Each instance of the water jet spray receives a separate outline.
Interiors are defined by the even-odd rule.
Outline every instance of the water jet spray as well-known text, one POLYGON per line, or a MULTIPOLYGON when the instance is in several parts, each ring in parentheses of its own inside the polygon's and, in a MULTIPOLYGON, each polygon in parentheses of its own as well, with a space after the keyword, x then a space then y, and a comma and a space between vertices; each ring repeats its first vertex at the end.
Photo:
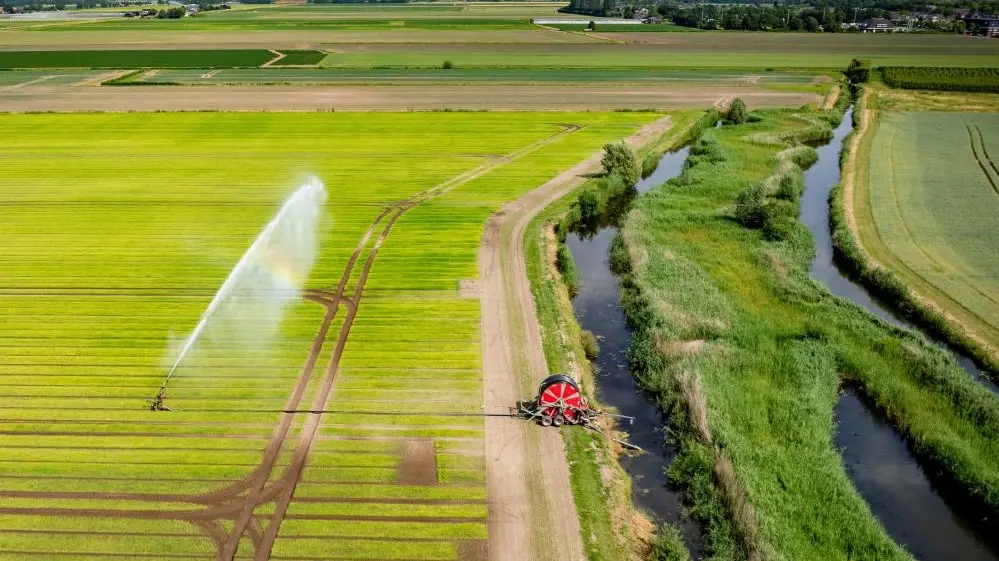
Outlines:
POLYGON ((240 316, 242 308, 262 308, 272 321, 270 328, 275 328, 285 306, 297 299, 314 263, 317 249, 317 232, 326 193, 323 183, 314 176, 289 196, 276 214, 260 233, 229 274, 203 313, 198 323, 183 343, 156 396, 148 402, 152 411, 170 411, 164 403, 168 383, 194 348, 197 342, 204 338, 216 324, 225 322, 225 315, 240 316))

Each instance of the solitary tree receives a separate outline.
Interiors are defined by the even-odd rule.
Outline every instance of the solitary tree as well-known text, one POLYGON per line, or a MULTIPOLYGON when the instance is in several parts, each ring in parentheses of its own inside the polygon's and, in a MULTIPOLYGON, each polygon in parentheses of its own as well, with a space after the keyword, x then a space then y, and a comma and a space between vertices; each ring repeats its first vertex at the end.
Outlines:
POLYGON ((745 103, 739 98, 735 98, 730 105, 726 118, 729 123, 736 124, 741 124, 745 122, 747 117, 747 109, 745 103))
POLYGON ((610 143, 604 146, 604 155, 602 160, 602 164, 607 175, 615 173, 621 176, 625 183, 629 186, 635 185, 640 178, 641 170, 639 163, 635 154, 627 145, 622 142, 610 143))

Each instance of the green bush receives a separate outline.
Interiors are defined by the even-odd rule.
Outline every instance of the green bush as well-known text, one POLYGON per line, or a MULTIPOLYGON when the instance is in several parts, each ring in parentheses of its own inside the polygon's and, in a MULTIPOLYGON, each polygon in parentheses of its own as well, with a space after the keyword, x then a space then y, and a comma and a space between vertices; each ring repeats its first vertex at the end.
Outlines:
POLYGON ((793 203, 798 203, 803 192, 804 188, 803 178, 801 174, 792 172, 781 176, 775 196, 779 199, 793 203))
POLYGON ((767 201, 766 206, 766 218, 790 218, 795 219, 798 215, 798 205, 792 202, 778 199, 767 201))
POLYGON ((444 69, 452 69, 455 67, 454 66, 453 62, 449 60, 446 60, 442 63, 441 68, 444 69))
POLYGON ((786 216, 773 215, 767 217, 764 223, 762 231, 764 239, 771 241, 784 241, 790 239, 797 229, 797 222, 795 218, 786 216))
MULTIPOLYGON (((818 153, 814 148, 808 147, 804 147, 796 150, 792 156, 791 161, 802 169, 807 169, 816 163, 818 159, 818 153)), ((830 129, 829 134, 829 138, 831 138, 832 132, 830 129)))
POLYGON ((745 226, 751 228, 758 228, 762 227, 766 219, 767 215, 765 196, 765 189, 761 183, 757 183, 741 192, 737 197, 735 203, 735 219, 745 226))
POLYGON ((601 201, 595 189, 591 188, 586 188, 579 193, 576 205, 579 211, 578 214, 579 220, 583 222, 590 222, 598 219, 601 213, 601 201))
POLYGON ((870 68, 868 64, 857 59, 853 59, 847 69, 844 73, 851 83, 855 84, 859 84, 868 82, 870 77, 870 68))
POLYGON ((673 525, 667 524, 663 524, 659 529, 653 543, 648 557, 649 561, 690 561, 690 554, 678 530, 673 525))

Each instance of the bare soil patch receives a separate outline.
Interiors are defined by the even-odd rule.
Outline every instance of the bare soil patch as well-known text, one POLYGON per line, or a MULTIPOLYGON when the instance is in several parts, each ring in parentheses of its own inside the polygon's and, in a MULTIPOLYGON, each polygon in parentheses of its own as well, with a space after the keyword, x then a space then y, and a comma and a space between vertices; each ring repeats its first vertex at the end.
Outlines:
POLYGON ((467 540, 458 543, 458 561, 488 561, 488 543, 484 540, 467 540))
POLYGON ((479 298, 481 293, 481 288, 478 279, 463 279, 459 281, 459 286, 458 290, 460 298, 479 298))
POLYGON ((279 110, 439 110, 443 109, 522 110, 594 110, 655 108, 662 109, 703 108, 738 95, 753 107, 799 106, 822 101, 818 95, 793 92, 771 92, 750 87, 730 88, 710 88, 687 86, 628 86, 624 90, 620 84, 609 83, 597 85, 567 85, 380 86, 262 86, 118 87, 82 88, 36 85, 0 92, 0 111, 16 112, 33 111, 103 111, 206 110, 256 111, 279 110))
POLYGON ((398 481, 400 485, 433 486, 438 485, 438 480, 436 456, 436 452, 433 440, 428 438, 408 439, 402 441, 400 447, 400 454, 402 458, 402 463, 398 471, 398 481))

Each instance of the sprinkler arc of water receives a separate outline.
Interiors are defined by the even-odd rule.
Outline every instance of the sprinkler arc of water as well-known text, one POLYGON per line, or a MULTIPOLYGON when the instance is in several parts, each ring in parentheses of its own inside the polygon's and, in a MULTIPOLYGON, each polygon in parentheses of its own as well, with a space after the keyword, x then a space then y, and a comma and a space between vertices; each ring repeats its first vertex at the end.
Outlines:
MULTIPOLYGON (((293 235, 305 235, 315 237, 318 224, 319 212, 326 198, 326 189, 318 178, 312 177, 288 197, 274 216, 256 238, 231 271, 201 316, 198 323, 187 338, 167 374, 153 403, 153 410, 166 409, 163 405, 167 384, 200 338, 219 309, 239 290, 240 286, 253 272, 254 268, 267 264, 273 245, 279 245, 288 240, 278 239, 282 228, 294 228, 293 235), (306 213, 304 221, 297 215, 306 213)), ((314 256, 314 250, 312 255, 307 256, 306 263, 291 263, 289 268, 299 265, 298 270, 293 270, 293 278, 280 278, 272 272, 274 284, 284 284, 286 295, 297 295, 301 283, 307 278, 314 256)))

